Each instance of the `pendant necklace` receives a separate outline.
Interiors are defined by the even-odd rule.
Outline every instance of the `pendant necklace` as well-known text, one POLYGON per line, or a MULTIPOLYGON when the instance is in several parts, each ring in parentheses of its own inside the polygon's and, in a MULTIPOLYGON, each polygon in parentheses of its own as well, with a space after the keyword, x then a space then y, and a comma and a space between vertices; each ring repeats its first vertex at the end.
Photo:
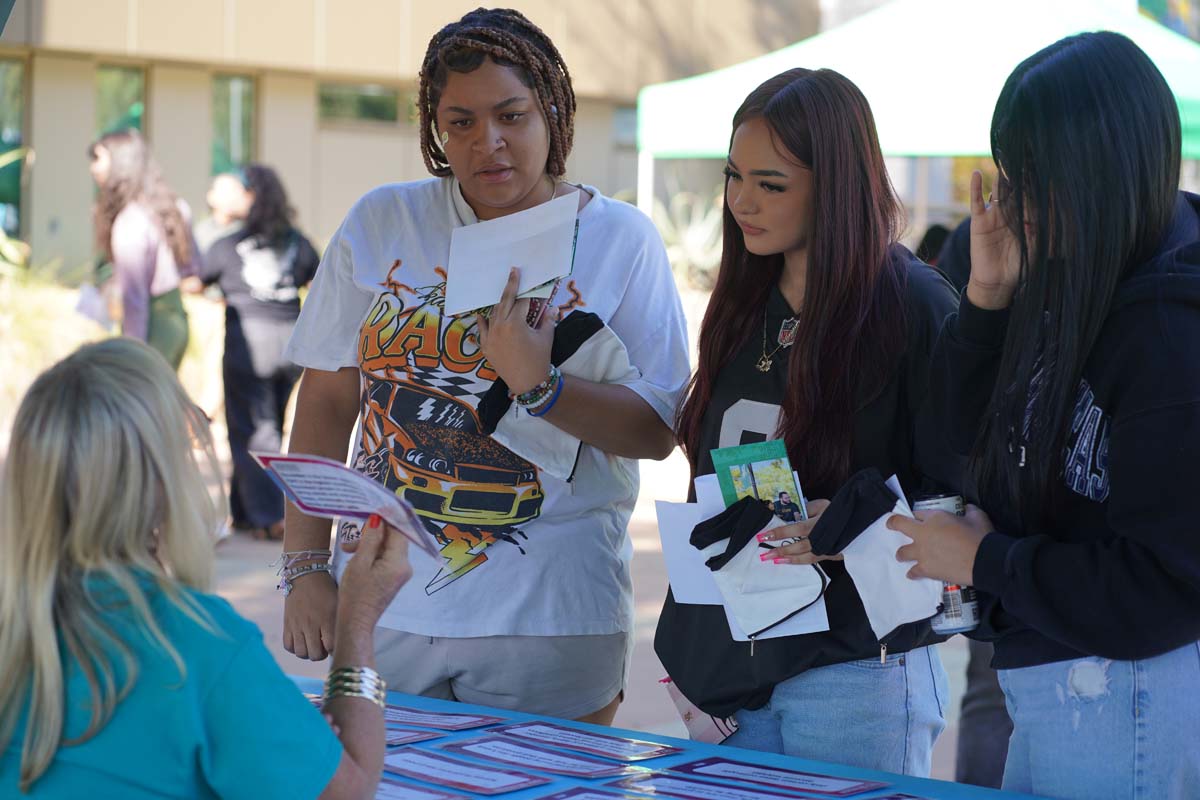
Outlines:
POLYGON ((781 349, 789 347, 793 344, 799 319, 798 317, 788 317, 783 320, 777 340, 777 346, 768 354, 767 349, 767 321, 765 313, 764 315, 762 345, 762 355, 755 365, 757 370, 763 373, 768 373, 773 365, 773 358, 781 349))

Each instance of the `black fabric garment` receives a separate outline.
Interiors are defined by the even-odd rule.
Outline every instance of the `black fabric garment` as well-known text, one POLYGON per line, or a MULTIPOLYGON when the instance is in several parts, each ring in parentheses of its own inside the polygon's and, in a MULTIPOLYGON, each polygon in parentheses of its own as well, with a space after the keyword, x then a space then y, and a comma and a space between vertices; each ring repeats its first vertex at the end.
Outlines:
MULTIPOLYGON (((750 643, 733 641, 722 607, 678 604, 668 590, 655 637, 655 651, 682 693, 707 713, 720 717, 765 705, 777 683, 812 668, 879 656, 880 646, 871 629, 853 582, 840 561, 822 563, 831 581, 824 595, 831 629, 826 632, 756 641, 752 657, 750 643)), ((918 437, 918 430, 937 426, 926 412, 928 359, 943 321, 955 308, 958 296, 942 276, 899 246, 895 250, 906 272, 907 346, 890 380, 874 398, 865 398, 854 417, 852 470, 876 467, 882 475, 897 475, 906 492, 959 491, 963 463, 927 433, 918 437)), ((710 404, 704 416, 699 474, 713 473, 710 449, 773 439, 787 384, 787 350, 778 353, 768 374, 754 368, 762 353, 762 339, 756 334, 717 375, 710 404)), ((888 652, 899 653, 939 641, 926 622, 902 627, 888 638, 888 652)), ((768 337, 774 340, 784 319, 795 315, 777 288, 771 292, 766 311, 768 337)), ((800 474, 801 489, 808 498, 831 497, 839 487, 808 486, 800 474)))
POLYGON ((230 492, 231 514, 235 525, 256 528, 265 528, 283 519, 284 499, 278 487, 250 455, 250 451, 281 452, 285 410, 293 388, 302 370, 284 358, 283 354, 293 326, 292 321, 252 318, 243 320, 235 307, 227 311, 223 363, 225 411, 233 467, 230 492))
POLYGON ((855 473, 831 500, 830 505, 817 519, 809 538, 813 553, 817 555, 833 555, 841 552, 867 528, 894 508, 897 498, 877 469, 872 467, 855 473))
POLYGON ((772 515, 764 503, 753 497, 747 496, 734 503, 717 516, 699 523, 693 530, 689 540, 691 546, 701 550, 724 539, 730 540, 724 552, 707 559, 706 564, 711 571, 719 570, 743 549, 747 543, 769 523, 772 515))
POLYGON ((937 267, 960 293, 964 291, 968 282, 970 274, 970 216, 958 224, 948 237, 939 254, 937 267))
POLYGON ((251 318, 295 321, 300 311, 299 289, 313 280, 320 259, 308 240, 298 230, 292 229, 276 243, 266 243, 258 236, 251 236, 240 230, 216 241, 207 252, 199 276, 205 285, 218 284, 230 309, 236 309, 243 320, 251 318))
MULTIPOLYGON (((1200 545, 1193 499, 1200 484, 1200 367, 1194 347, 1200 340, 1200 197, 1181 192, 1171 228, 1154 258, 1133 268, 1117 288, 1109 315, 1084 365, 1072 427, 1064 449, 1060 491, 1043 529, 1024 530, 1003 499, 981 488, 979 501, 998 531, 985 537, 974 562, 974 577, 984 619, 974 636, 995 642, 994 667, 1016 668, 1090 656, 1129 660, 1156 656, 1200 639, 1200 545)), ((996 382, 1009 312, 976 309, 964 296, 959 313, 948 321, 935 352, 931 397, 944 422, 942 440, 965 454, 972 448, 996 382)))

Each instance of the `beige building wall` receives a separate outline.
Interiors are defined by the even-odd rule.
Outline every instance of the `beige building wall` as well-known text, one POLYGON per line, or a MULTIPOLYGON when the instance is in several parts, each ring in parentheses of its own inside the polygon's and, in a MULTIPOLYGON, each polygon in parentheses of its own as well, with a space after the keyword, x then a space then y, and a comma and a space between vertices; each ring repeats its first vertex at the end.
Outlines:
POLYGON ((421 158, 416 130, 407 124, 393 125, 324 125, 317 131, 315 191, 316 217, 310 233, 324 241, 333 233, 355 201, 369 190, 382 184, 428 177, 421 158))
MULTIPOLYGON (((403 111, 397 125, 323 123, 318 119, 317 96, 321 82, 376 82, 398 88, 405 103, 412 95, 427 41, 440 27, 480 5, 476 0, 170 0, 18 0, 0 46, 19 55, 30 52, 29 141, 38 152, 22 226, 35 245, 35 260, 61 256, 69 264, 90 260, 90 186, 83 151, 95 132, 95 65, 102 63, 128 64, 146 69, 146 129, 169 181, 201 217, 210 168, 212 133, 212 76, 221 72, 248 75, 256 79, 255 158, 277 168, 296 208, 299 225, 319 241, 326 240, 360 194, 383 182, 426 178, 415 129, 403 111)), ((616 114, 635 103, 640 86, 728 65, 796 41, 818 29, 819 0, 512 0, 558 44, 571 71, 580 104, 568 175, 610 194, 635 188, 636 153, 614 140, 616 114)))
POLYGON ((261 76, 257 82, 258 110, 256 123, 258 140, 255 158, 274 167, 279 173, 298 216, 297 221, 301 228, 318 236, 326 236, 333 231, 323 232, 312 227, 316 217, 315 196, 315 156, 317 117, 317 82, 313 77, 268 73, 261 76))
POLYGON ((199 219, 207 213, 204 199, 210 176, 212 131, 212 84, 210 72, 204 68, 155 65, 147 72, 147 135, 169 185, 190 205, 194 218, 199 219))
POLYGON ((60 260, 63 268, 73 270, 90 262, 93 256, 91 223, 92 185, 85 151, 92 140, 95 123, 95 81, 93 63, 86 59, 37 54, 30 60, 30 143, 34 146, 37 157, 31 176, 25 227, 31 242, 36 263, 45 263, 47 259, 60 260))

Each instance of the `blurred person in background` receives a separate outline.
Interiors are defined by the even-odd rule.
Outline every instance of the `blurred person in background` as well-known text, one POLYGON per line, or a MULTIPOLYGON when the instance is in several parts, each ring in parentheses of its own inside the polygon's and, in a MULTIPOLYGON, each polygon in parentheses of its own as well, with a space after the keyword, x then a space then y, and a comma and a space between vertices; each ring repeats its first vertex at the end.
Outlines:
POLYGON ((179 289, 182 278, 195 272, 201 260, 191 230, 190 210, 166 182, 142 134, 132 129, 107 134, 89 146, 90 172, 99 190, 94 212, 96 244, 113 269, 105 287, 113 317, 120 318, 122 334, 148 343, 177 370, 189 340, 188 321, 179 289))
POLYGON ((198 276, 201 285, 218 285, 225 299, 225 338, 222 368, 226 419, 233 466, 230 495, 231 514, 234 527, 251 531, 258 538, 282 539, 284 510, 283 495, 250 455, 250 451, 281 451, 286 407, 301 370, 282 354, 300 311, 300 289, 313 279, 320 258, 309 241, 292 223, 294 214, 282 183, 272 168, 252 163, 242 171, 242 196, 233 187, 215 184, 210 196, 216 219, 218 206, 234 220, 241 207, 247 210, 236 231, 212 243, 198 276))

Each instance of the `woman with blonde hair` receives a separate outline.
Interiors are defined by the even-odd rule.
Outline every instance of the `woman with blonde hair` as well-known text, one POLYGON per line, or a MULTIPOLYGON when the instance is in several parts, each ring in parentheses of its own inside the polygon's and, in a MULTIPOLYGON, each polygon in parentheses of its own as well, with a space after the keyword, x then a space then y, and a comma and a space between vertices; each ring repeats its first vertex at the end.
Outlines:
POLYGON ((207 489, 202 466, 216 462, 206 419, 189 399, 165 361, 144 344, 123 337, 85 346, 41 375, 26 394, 16 418, 0 491, 0 710, 0 795, 158 797, 165 796, 366 798, 374 794, 384 749, 381 682, 373 669, 373 624, 409 574, 405 542, 373 519, 347 569, 357 572, 340 592, 336 652, 325 701, 332 729, 275 664, 257 628, 215 595, 205 594, 213 570, 212 537, 222 517, 207 489))

